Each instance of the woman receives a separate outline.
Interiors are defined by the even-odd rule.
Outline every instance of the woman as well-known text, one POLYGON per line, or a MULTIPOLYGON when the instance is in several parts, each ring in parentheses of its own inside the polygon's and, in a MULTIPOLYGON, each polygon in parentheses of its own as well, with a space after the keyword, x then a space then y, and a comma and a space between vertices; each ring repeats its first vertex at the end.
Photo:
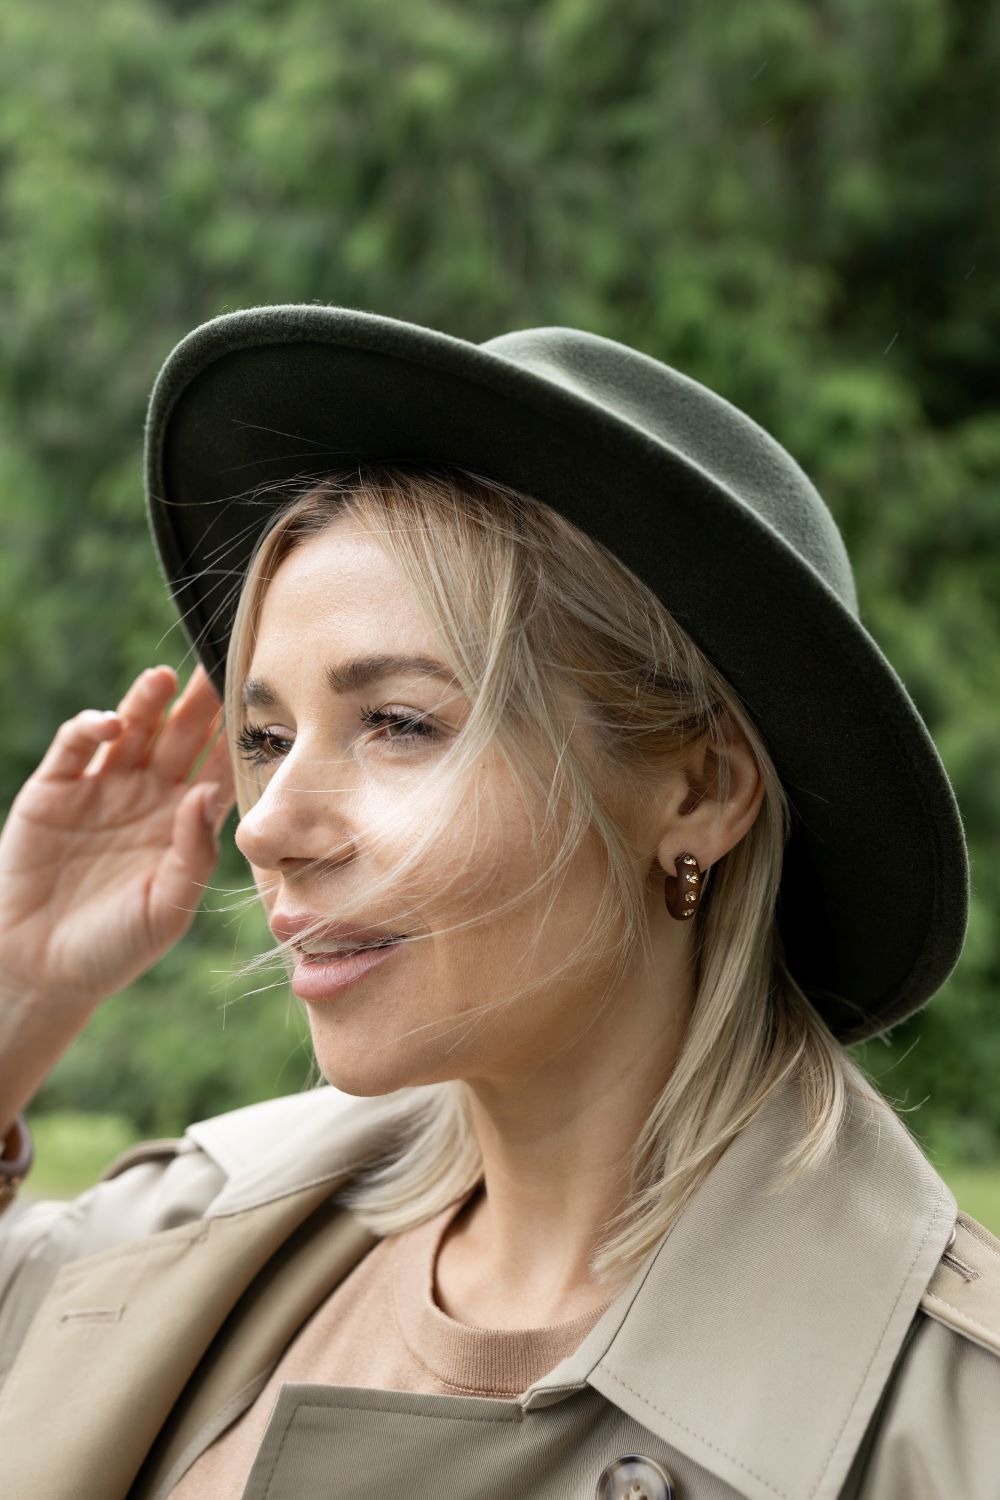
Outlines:
POLYGON ((218 827, 235 800, 237 837, 277 942, 248 972, 277 964, 305 1005, 324 1086, 193 1124, 182 1138, 134 1147, 71 1205, 33 1205, 0 1233, 0 1439, 7 1494, 110 1500, 348 1496, 800 1499, 998 1495, 995 1396, 1000 1365, 1000 1242, 969 1217, 844 1047, 924 1005, 957 963, 968 911, 968 869, 959 813, 937 753, 907 693, 859 620, 850 563, 827 507, 791 457, 750 419, 700 384, 628 347, 573 329, 522 330, 479 345, 357 310, 310 306, 253 309, 216 318, 182 340, 158 375, 147 423, 147 500, 162 570, 200 662, 174 708, 171 668, 143 673, 110 716, 86 710, 66 723, 13 805, 2 835, 0 1103, 10 1181, 25 1175, 30 1149, 20 1111, 101 999, 135 979, 187 931, 216 860, 218 827))

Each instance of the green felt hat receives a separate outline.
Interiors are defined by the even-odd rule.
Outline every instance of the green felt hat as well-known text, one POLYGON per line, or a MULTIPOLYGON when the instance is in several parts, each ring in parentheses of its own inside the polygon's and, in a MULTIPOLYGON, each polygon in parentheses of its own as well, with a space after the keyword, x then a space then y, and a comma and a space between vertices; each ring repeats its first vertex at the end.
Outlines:
POLYGON ((151 394, 144 437, 148 517, 160 562, 188 638, 222 694, 228 642, 241 581, 255 545, 295 486, 355 460, 449 461, 498 479, 549 504, 611 550, 655 592, 738 693, 769 749, 794 810, 777 914, 791 973, 845 1043, 877 1034, 926 1003, 955 968, 969 919, 969 865, 962 823, 951 785, 927 728, 899 677, 861 621, 851 564, 835 522, 811 481, 781 445, 742 411, 692 378, 621 343, 574 328, 546 327, 509 332, 479 344, 368 311, 323 304, 258 306, 217 316, 187 334, 166 357, 151 394))

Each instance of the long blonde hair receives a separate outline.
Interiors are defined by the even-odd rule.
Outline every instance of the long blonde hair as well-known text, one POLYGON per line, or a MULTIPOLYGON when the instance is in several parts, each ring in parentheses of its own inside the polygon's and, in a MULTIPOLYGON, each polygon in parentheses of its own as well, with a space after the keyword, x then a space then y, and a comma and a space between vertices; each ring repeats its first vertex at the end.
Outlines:
MULTIPOLYGON (((251 559, 238 604, 226 663, 225 724, 231 747, 245 717, 240 698, 268 582, 285 555, 342 516, 369 533, 407 577, 469 702, 469 716, 430 776, 413 823, 419 833, 390 879, 396 885, 446 827, 469 777, 489 747, 500 751, 528 808, 544 801, 540 846, 553 851, 542 880, 554 890, 583 838, 596 833, 606 854, 606 882, 590 948, 573 950, 573 964, 611 948, 615 960, 604 1003, 637 954, 652 963, 646 903, 651 872, 641 870, 616 808, 651 795, 678 753, 704 737, 717 752, 726 795, 725 737, 737 731, 748 742, 764 784, 764 799, 750 831, 716 864, 694 923, 694 1003, 675 1064, 633 1145, 623 1208, 610 1220, 589 1261, 595 1281, 617 1284, 658 1244, 726 1147, 780 1085, 792 1080, 800 1089, 805 1129, 780 1166, 778 1190, 832 1153, 852 1094, 885 1103, 788 972, 774 914, 791 812, 771 757, 738 696, 651 590, 609 550, 547 504, 454 464, 369 464, 331 473, 283 506, 251 559)), ((342 1200, 379 1236, 399 1232, 437 1213, 478 1184, 483 1168, 463 1081, 403 1088, 377 1101, 394 1144, 341 1189, 342 1200)), ((260 795, 256 777, 234 752, 240 817, 260 795)), ((254 957, 239 973, 252 974, 277 959, 290 970, 288 944, 254 957)), ((367 909, 373 910, 388 878, 365 886, 367 909)), ((471 867, 455 871, 456 882, 475 878, 471 867)))

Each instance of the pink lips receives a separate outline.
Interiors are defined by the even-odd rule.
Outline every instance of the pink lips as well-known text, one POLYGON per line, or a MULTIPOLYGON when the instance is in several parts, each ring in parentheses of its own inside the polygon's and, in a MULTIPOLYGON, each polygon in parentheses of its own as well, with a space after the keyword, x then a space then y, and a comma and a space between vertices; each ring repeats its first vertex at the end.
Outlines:
POLYGON ((384 947, 367 949, 329 960, 321 955, 314 958, 300 957, 291 980, 292 991, 300 998, 307 1001, 319 1001, 330 999, 402 951, 403 945, 401 941, 384 947))
POLYGON ((351 945, 375 943, 389 938, 403 936, 387 927, 364 927, 348 924, 323 923, 323 914, 309 911, 294 912, 275 911, 270 914, 270 926, 275 937, 284 942, 292 941, 308 929, 313 928, 310 937, 317 940, 320 936, 331 939, 330 946, 332 950, 343 943, 351 945))

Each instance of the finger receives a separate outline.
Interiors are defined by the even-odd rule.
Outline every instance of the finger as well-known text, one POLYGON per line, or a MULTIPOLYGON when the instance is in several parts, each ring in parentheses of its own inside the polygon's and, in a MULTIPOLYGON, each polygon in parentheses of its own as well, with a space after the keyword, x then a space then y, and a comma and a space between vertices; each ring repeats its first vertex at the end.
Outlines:
POLYGON ((235 789, 231 754, 227 736, 221 732, 216 738, 209 751, 199 768, 196 779, 202 781, 214 780, 221 783, 221 795, 224 797, 233 796, 235 789))
POLYGON ((117 709, 123 720, 124 732, 115 743, 106 745, 88 769, 88 774, 96 775, 111 770, 131 769, 142 762, 162 720, 164 711, 176 686, 176 675, 170 666, 159 666, 142 671, 122 697, 117 709))
POLYGON ((120 735, 122 731, 122 722, 116 712, 85 709, 60 725, 34 775, 46 780, 62 780, 76 778, 83 772, 102 743, 120 735))
POLYGON ((146 763, 165 781, 180 781, 186 778, 211 739, 221 727, 224 711, 215 686, 200 662, 195 668, 183 692, 171 710, 159 736, 152 748, 146 763))
POLYGON ((228 746, 224 736, 220 736, 200 767, 196 779, 197 784, 213 783, 218 787, 217 795, 218 811, 213 824, 216 833, 220 830, 235 802, 235 790, 232 766, 228 746))
POLYGON ((155 931, 165 933, 173 942, 188 929, 201 901, 208 880, 219 856, 216 837, 204 814, 204 793, 200 784, 188 789, 174 813, 171 845, 161 860, 150 889, 150 915, 155 931))

